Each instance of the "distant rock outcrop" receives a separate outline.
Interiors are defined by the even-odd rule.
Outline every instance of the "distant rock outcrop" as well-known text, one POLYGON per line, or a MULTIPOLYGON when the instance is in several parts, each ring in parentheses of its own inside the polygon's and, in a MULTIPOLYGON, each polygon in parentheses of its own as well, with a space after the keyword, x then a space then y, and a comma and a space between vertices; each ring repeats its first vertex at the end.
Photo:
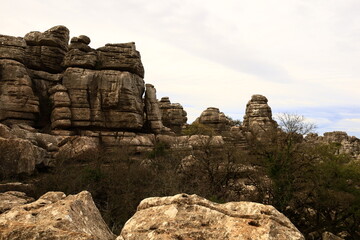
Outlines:
POLYGON ((264 96, 260 95, 253 95, 251 99, 247 104, 243 122, 242 126, 245 132, 261 133, 270 129, 277 127, 277 123, 272 118, 272 113, 271 109, 267 103, 268 99, 264 96))
POLYGON ((31 200, 22 194, 17 192, 9 192, 0 195, 0 199, 16 199, 16 202, 10 203, 5 207, 6 211, 0 214, 0 239, 8 240, 31 239, 45 240, 52 239, 69 239, 87 240, 91 239, 98 240, 113 240, 115 237, 108 228, 95 205, 89 192, 84 191, 76 195, 71 195, 67 196, 61 192, 49 192, 40 197, 37 201, 31 202, 31 200))
POLYGON ((229 131, 231 126, 230 125, 230 120, 226 117, 224 113, 219 111, 219 109, 214 107, 209 107, 201 113, 200 117, 196 119, 196 122, 200 122, 199 123, 210 127, 214 129, 216 133, 220 133, 224 131, 229 131))
POLYGON ((125 225, 120 235, 116 240, 136 240, 155 239, 159 240, 172 239, 205 239, 209 240, 230 239, 269 239, 283 240, 288 239, 297 240, 295 239, 304 240, 303 236, 289 220, 272 206, 249 202, 233 202, 222 204, 217 204, 195 195, 179 194, 171 197, 159 197, 148 198, 142 201, 139 205, 136 213, 125 225))
POLYGON ((181 104, 177 103, 171 103, 169 99, 169 97, 162 97, 160 101, 159 102, 159 109, 160 107, 162 121, 164 125, 165 126, 169 128, 174 132, 178 134, 181 133, 183 126, 186 124, 187 120, 187 114, 185 110, 183 108, 181 104))
POLYGON ((338 131, 334 131, 332 132, 326 132, 322 135, 324 136, 319 136, 316 134, 310 134, 306 136, 306 140, 309 141, 320 143, 324 143, 328 144, 330 143, 334 143, 339 145, 339 154, 348 154, 355 160, 356 160, 360 161, 360 139, 355 137, 356 136, 349 136, 346 132, 338 131))

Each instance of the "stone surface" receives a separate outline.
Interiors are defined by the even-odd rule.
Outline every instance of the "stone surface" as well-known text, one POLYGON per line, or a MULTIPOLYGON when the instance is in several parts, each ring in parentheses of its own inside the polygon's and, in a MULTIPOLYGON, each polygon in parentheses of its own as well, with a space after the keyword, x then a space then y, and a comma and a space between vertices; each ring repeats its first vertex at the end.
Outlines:
POLYGON ((127 71, 137 75, 143 78, 144 76, 144 69, 142 64, 141 59, 140 53, 136 49, 134 41, 129 43, 115 44, 107 44, 103 47, 97 48, 98 60, 98 64, 97 69, 109 69, 114 70, 127 71))
POLYGON ((98 60, 98 55, 95 50, 88 46, 90 42, 90 38, 84 35, 80 35, 79 37, 74 37, 71 39, 71 43, 69 46, 69 50, 66 54, 64 58, 63 65, 65 68, 70 67, 79 67, 83 68, 94 69, 97 64, 98 60))
POLYGON ((219 109, 214 107, 210 107, 208 108, 202 112, 200 116, 196 121, 200 123, 210 127, 214 129, 216 133, 220 133, 224 131, 229 131, 230 129, 230 120, 226 117, 224 113, 219 111, 219 109))
POLYGON ((57 84, 61 82, 62 74, 53 74, 43 71, 39 71, 28 69, 29 76, 32 80, 34 93, 39 99, 39 110, 40 112, 39 117, 36 122, 36 126, 41 128, 45 127, 50 126, 51 122, 50 120, 51 110, 52 112, 50 101, 50 96, 48 90, 57 84))
POLYGON ((106 225, 94 203, 89 192, 83 191, 76 195, 65 196, 63 192, 49 192, 39 198, 37 201, 26 204, 13 207, 6 212, 0 215, 0 240, 30 239, 45 240, 51 239, 62 240, 68 239, 89 240, 111 240, 115 238, 106 225))
POLYGON ((75 48, 67 52, 64 58, 63 65, 65 68, 70 67, 80 67, 90 69, 94 69, 97 63, 97 59, 98 59, 96 52, 92 51, 82 51, 79 49, 75 48))
POLYGON ((242 125, 245 131, 254 132, 252 133, 259 132, 263 132, 273 128, 277 127, 277 123, 272 119, 272 113, 271 109, 267 103, 268 101, 266 97, 261 95, 253 95, 251 99, 247 104, 244 119, 242 125))
POLYGON ((153 85, 149 84, 146 84, 145 100, 146 116, 146 122, 148 129, 156 133, 160 133, 164 128, 161 118, 161 114, 158 101, 157 102, 156 95, 156 90, 153 85))
POLYGON ((0 153, 1 151, 0 160, 0 177, 5 178, 20 174, 22 173, 29 174, 33 173, 38 156, 39 157, 40 153, 30 141, 21 139, 8 139, 0 137, 0 153))
POLYGON ((71 127, 71 123, 72 115, 70 108, 71 104, 70 98, 67 90, 63 85, 59 84, 51 88, 48 91, 50 95, 49 99, 51 103, 52 108, 51 117, 50 115, 51 124, 51 128, 54 129, 66 129, 71 127))
POLYGON ((18 206, 34 201, 34 199, 30 197, 27 197, 25 193, 21 192, 13 191, 7 191, 9 192, 1 193, 0 194, 0 214, 16 206, 18 206))
POLYGON ((163 97, 159 102, 159 106, 161 114, 161 117, 163 125, 169 128, 174 132, 178 134, 180 134, 183 128, 187 121, 187 113, 179 103, 171 103, 168 97, 163 97))
POLYGON ((21 63, 24 63, 25 52, 26 44, 23 38, 10 36, 2 35, 0 35, 0 59, 9 59, 17 61, 21 63))
POLYGON ((53 155, 58 149, 58 145, 62 138, 63 137, 54 136, 37 132, 38 131, 24 124, 16 125, 12 125, 10 128, 0 123, 0 175, 5 178, 22 174, 32 174, 37 166, 39 168, 54 166, 54 160, 53 155))
POLYGON ((56 26, 42 33, 40 32, 31 32, 26 34, 24 38, 28 46, 26 47, 25 62, 27 67, 31 69, 46 71, 52 73, 59 73, 63 71, 62 63, 65 55, 68 49, 69 34, 69 30, 64 26, 56 26))
POLYGON ((63 85, 67 90, 71 104, 70 108, 72 117, 71 122, 71 126, 80 128, 87 127, 99 127, 109 129, 121 129, 138 130, 142 128, 144 121, 144 111, 142 97, 144 90, 144 83, 143 79, 136 75, 128 72, 123 72, 111 70, 104 70, 100 71, 78 68, 67 68, 63 77, 63 85))
POLYGON ((38 99, 34 94, 32 87, 32 82, 29 76, 25 67, 22 63, 12 60, 4 59, 0 59, 0 122, 5 122, 10 123, 19 122, 23 121, 33 126, 35 120, 39 113, 39 103, 38 99))
POLYGON ((296 228, 284 215, 280 213, 272 206, 249 202, 232 202, 224 204, 217 204, 197 196, 193 195, 180 194, 170 197, 164 197, 160 198, 154 197, 143 200, 139 205, 136 213, 125 225, 120 235, 116 240, 136 240, 155 239, 159 240, 164 239, 205 239, 209 240, 228 239, 272 239, 276 240, 291 239, 305 239, 302 235, 296 228))
POLYGON ((70 136, 72 137, 65 138, 61 144, 60 142, 60 147, 58 151, 55 155, 55 158, 62 160, 71 161, 76 161, 83 162, 87 161, 96 160, 96 158, 99 154, 99 139, 90 137, 80 136, 70 136))

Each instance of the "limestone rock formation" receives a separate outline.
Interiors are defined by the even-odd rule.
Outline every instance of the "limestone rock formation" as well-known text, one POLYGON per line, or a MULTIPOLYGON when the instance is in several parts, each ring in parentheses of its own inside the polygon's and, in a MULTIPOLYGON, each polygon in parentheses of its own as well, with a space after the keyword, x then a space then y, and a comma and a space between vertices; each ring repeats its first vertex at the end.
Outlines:
POLYGON ((79 67, 83 68, 94 69, 96 66, 98 59, 98 57, 96 51, 87 45, 91 42, 90 38, 84 35, 82 35, 78 37, 73 37, 69 46, 69 50, 66 54, 64 58, 63 65, 65 68, 70 67, 79 67))
POLYGON ((64 26, 56 26, 44 32, 33 31, 27 34, 23 38, 0 35, 0 122, 8 124, 17 123, 24 123, 41 128, 61 130, 74 129, 91 129, 98 128, 110 130, 117 129, 139 131, 144 127, 146 113, 143 96, 145 88, 143 79, 144 71, 140 54, 136 49, 134 42, 119 44, 108 44, 95 50, 89 46, 90 38, 84 35, 72 38, 69 46, 69 30, 64 26))
POLYGON ((326 132, 322 135, 324 136, 319 136, 316 134, 310 134, 306 136, 306 140, 309 141, 321 143, 334 143, 339 144, 339 152, 337 153, 344 154, 348 154, 355 160, 360 161, 360 139, 355 137, 356 136, 349 136, 346 132, 338 131, 334 131, 332 132, 326 132))
POLYGON ((302 235, 296 228, 284 215, 280 213, 272 206, 249 202, 232 202, 224 204, 217 204, 197 196, 193 195, 180 194, 170 197, 164 197, 160 198, 156 197, 145 199, 139 205, 136 213, 125 225, 120 235, 116 240, 175 239, 205 239, 209 240, 228 239, 272 239, 276 240, 291 239, 305 239, 302 235))
POLYGON ((187 113, 179 103, 171 103, 169 99, 169 97, 163 97, 159 102, 159 106, 161 113, 161 117, 163 125, 169 128, 174 132, 179 134, 182 130, 183 126, 186 124, 187 120, 187 113))
POLYGON ((208 108, 202 112, 200 116, 196 121, 207 126, 211 127, 218 133, 220 133, 224 131, 229 131, 230 129, 230 120, 226 117, 224 113, 219 111, 219 109, 214 107, 210 107, 208 108))
POLYGON ((103 47, 97 48, 98 58, 98 63, 97 68, 102 70, 107 69, 123 71, 127 71, 131 73, 135 74, 142 78, 144 77, 144 69, 142 64, 141 59, 140 53, 136 49, 134 41, 129 43, 115 44, 107 44, 103 47))
MULTIPOLYGON (((108 228, 95 205, 89 192, 84 191, 78 194, 66 196, 61 192, 49 192, 39 198, 37 201, 25 204, 14 204, 15 206, 0 215, 0 239, 8 240, 23 239, 36 239, 40 240, 51 239, 72 239, 87 240, 91 239, 98 240, 113 240, 115 237, 108 228)), ((26 203, 26 198, 23 203, 26 203)))
POLYGON ((0 122, 7 123, 9 124, 19 122, 26 123, 33 126, 39 112, 39 101, 37 96, 35 96, 32 86, 32 82, 24 65, 20 62, 8 59, 0 59, 0 122))
POLYGON ((26 66, 31 69, 45 71, 51 73, 59 73, 64 70, 62 66, 63 59, 68 49, 69 34, 69 30, 64 26, 56 26, 42 33, 37 31, 26 34, 24 38, 27 44, 26 51, 26 66))
POLYGON ((138 130, 142 128, 144 121, 143 116, 144 114, 142 97, 144 90, 144 80, 137 75, 127 72, 123 72, 112 70, 104 70, 100 71, 78 68, 67 68, 63 76, 63 85, 67 90, 70 99, 71 123, 71 127, 99 127, 111 129, 117 128, 133 130, 138 130))
POLYGON ((242 125, 242 126, 245 131, 252 132, 262 132, 268 130, 272 128, 277 127, 277 123, 272 118, 272 113, 271 109, 267 103, 268 101, 266 97, 261 95, 253 95, 251 99, 247 104, 244 119, 242 125))
POLYGON ((156 95, 156 90, 153 85, 149 84, 146 84, 145 100, 146 116, 146 121, 147 127, 151 130, 156 133, 160 133, 165 129, 161 120, 161 114, 158 101, 157 102, 156 95))
POLYGON ((17 62, 24 63, 25 53, 26 44, 23 38, 10 36, 2 35, 0 35, 0 59, 9 59, 17 61, 17 62))

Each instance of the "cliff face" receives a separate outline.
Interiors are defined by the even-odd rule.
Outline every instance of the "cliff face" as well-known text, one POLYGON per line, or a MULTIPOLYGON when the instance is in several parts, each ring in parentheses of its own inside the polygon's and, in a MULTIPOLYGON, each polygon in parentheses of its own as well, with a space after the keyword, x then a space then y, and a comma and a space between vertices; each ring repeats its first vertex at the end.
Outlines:
MULTIPOLYGON (((56 26, 44 32, 30 32, 23 38, 0 35, 0 122, 5 124, 24 123, 41 128, 48 127, 55 130, 78 129, 126 130, 135 131, 141 131, 146 123, 146 116, 159 115, 159 111, 154 113, 158 107, 155 94, 153 106, 145 108, 143 96, 145 91, 144 72, 140 54, 135 47, 135 43, 108 44, 95 50, 89 47, 90 38, 84 35, 72 38, 69 46, 69 30, 63 26, 56 26)), ((150 132, 159 132, 163 130, 161 125, 153 124, 153 120, 149 120, 150 132)))

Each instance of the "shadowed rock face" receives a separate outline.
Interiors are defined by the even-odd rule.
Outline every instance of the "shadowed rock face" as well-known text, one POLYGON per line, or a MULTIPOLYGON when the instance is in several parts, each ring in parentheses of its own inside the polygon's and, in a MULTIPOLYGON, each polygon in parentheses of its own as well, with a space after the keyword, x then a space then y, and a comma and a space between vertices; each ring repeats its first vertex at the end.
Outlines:
POLYGON ((181 133, 182 127, 186 124, 187 120, 187 113, 179 103, 171 103, 169 99, 169 97, 163 97, 159 102, 159 106, 160 108, 162 121, 164 125, 165 126, 169 128, 174 132, 177 133, 181 133))
POLYGON ((260 132, 268 130, 277 126, 277 124, 272 118, 272 113, 271 109, 267 103, 268 101, 266 97, 261 95, 253 95, 251 99, 247 104, 243 123, 242 125, 245 131, 258 132, 260 132))
POLYGON ((12 240, 31 239, 43 240, 47 239, 61 240, 72 239, 87 240, 91 239, 96 240, 111 240, 115 238, 106 225, 94 203, 89 192, 84 191, 76 195, 71 195, 67 196, 61 192, 49 192, 42 196, 36 201, 29 203, 29 199, 17 192, 10 192, 0 195, 0 199, 16 199, 17 203, 5 207, 10 210, 0 214, 0 239, 12 240))
POLYGON ((211 240, 251 239, 304 240, 303 236, 289 220, 272 206, 249 202, 232 202, 224 204, 217 204, 197 196, 193 195, 180 194, 171 197, 151 198, 146 199, 141 202, 136 213, 125 225, 120 235, 117 240, 176 239, 204 239, 211 240))
POLYGON ((9 36, 0 35, 0 122, 11 123, 18 122, 22 122, 33 125, 36 118, 39 113, 39 104, 38 97, 34 95, 33 86, 31 79, 28 74, 27 70, 23 63, 24 63, 26 44, 22 38, 17 38, 9 36))
POLYGON ((60 26, 56 26, 42 33, 37 31, 31 32, 25 35, 24 39, 25 39, 27 45, 25 58, 26 66, 31 69, 44 71, 52 73, 61 73, 64 69, 62 65, 63 59, 68 49, 69 34, 69 30, 64 26, 60 26))

